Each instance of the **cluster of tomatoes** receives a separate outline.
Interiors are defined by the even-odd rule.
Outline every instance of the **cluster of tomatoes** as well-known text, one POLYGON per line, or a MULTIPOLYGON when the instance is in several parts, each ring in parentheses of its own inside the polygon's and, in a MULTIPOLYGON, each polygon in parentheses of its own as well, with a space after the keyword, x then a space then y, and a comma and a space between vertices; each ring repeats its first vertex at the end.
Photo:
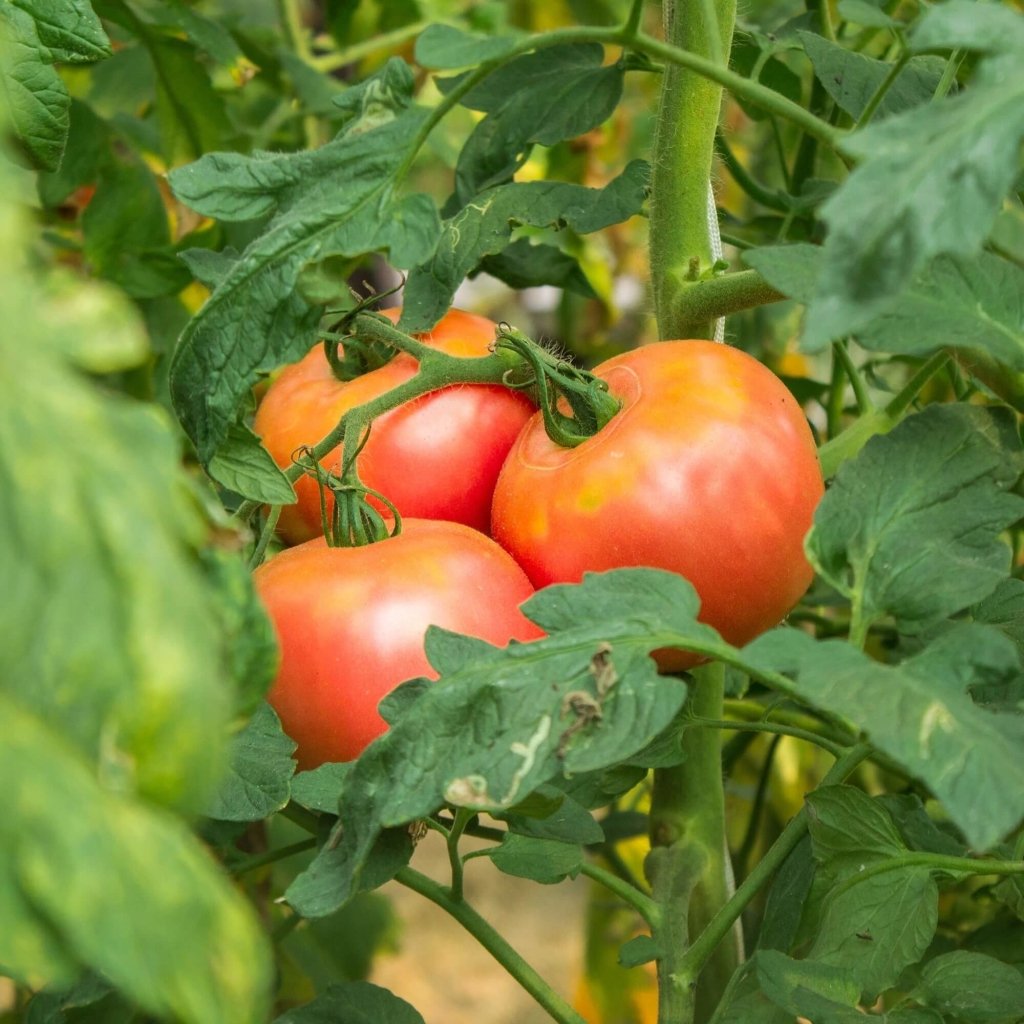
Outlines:
MULTIPOLYGON (((279 635, 282 661, 270 698, 298 749, 300 768, 353 759, 387 727, 376 710, 381 698, 405 679, 433 674, 424 652, 424 632, 432 624, 499 644, 535 639, 541 633, 518 609, 535 589, 557 582, 579 582, 584 572, 649 565, 683 574, 701 597, 701 618, 738 646, 778 623, 800 598, 812 577, 802 545, 823 487, 814 441, 800 407, 781 381, 755 359, 727 346, 698 340, 649 345, 613 358, 595 369, 622 408, 604 428, 575 448, 562 448, 547 437, 542 419, 524 394, 498 385, 461 384, 430 393, 378 417, 356 463, 362 483, 390 499, 403 517, 399 535, 362 547, 331 547, 322 539, 320 487, 310 476, 297 481, 297 504, 283 508, 278 530, 290 546, 257 570, 257 586, 279 635)), ((416 374, 417 362, 406 353, 349 382, 338 381, 320 345, 274 380, 257 413, 255 428, 279 465, 289 465, 294 451, 327 435, 346 411, 394 388, 416 374)), ((484 318, 452 309, 423 341, 454 356, 487 356, 497 328, 484 318)), ((338 471, 338 451, 325 457, 324 467, 338 471)))

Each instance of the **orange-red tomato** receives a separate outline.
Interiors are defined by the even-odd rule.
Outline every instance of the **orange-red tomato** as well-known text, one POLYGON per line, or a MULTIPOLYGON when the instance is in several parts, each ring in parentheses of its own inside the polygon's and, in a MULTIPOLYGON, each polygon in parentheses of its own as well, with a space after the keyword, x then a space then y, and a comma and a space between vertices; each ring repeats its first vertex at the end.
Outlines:
POLYGON ((805 591, 814 574, 803 552, 803 541, 824 488, 813 438, 799 405, 777 377, 749 355, 725 345, 702 341, 678 341, 649 345, 611 359, 596 369, 623 407, 603 430, 574 449, 560 448, 548 439, 538 415, 524 430, 504 466, 493 499, 492 534, 526 570, 535 586, 578 581, 584 572, 627 566, 647 566, 675 571, 690 580, 701 599, 701 618, 738 646, 779 623, 805 591))
MULTIPOLYGON (((356 465, 362 482, 392 500, 402 515, 460 522, 486 532, 489 524, 492 490, 504 459, 534 407, 524 395, 496 385, 457 385, 425 395, 377 418, 356 465)), ((327 435, 346 411, 372 399, 412 378, 418 363, 408 354, 399 354, 386 365, 346 383, 336 379, 319 344, 299 362, 285 369, 270 385, 256 413, 254 428, 279 466, 289 467, 294 452, 302 445, 313 445, 327 435)), ((495 337, 495 324, 485 318, 452 309, 422 341, 451 355, 470 357, 485 356, 495 337)), ((321 534, 320 492, 315 481, 305 475, 295 485, 298 503, 282 508, 279 533, 292 544, 321 534)), ((340 467, 340 447, 321 460, 324 466, 336 472, 340 467)), ((385 314, 397 321, 399 311, 391 309, 385 314)))
POLYGON ((306 770, 328 761, 346 761, 357 757, 367 745, 387 728, 377 709, 379 701, 402 681, 419 676, 436 677, 424 653, 424 633, 431 623, 501 645, 514 638, 525 642, 542 634, 517 608, 534 592, 525 574, 493 540, 461 524, 407 518, 399 536, 362 547, 332 548, 321 537, 283 551, 255 571, 255 584, 274 625, 281 649, 281 666, 268 698, 282 720, 285 731, 296 741, 299 767, 306 770))

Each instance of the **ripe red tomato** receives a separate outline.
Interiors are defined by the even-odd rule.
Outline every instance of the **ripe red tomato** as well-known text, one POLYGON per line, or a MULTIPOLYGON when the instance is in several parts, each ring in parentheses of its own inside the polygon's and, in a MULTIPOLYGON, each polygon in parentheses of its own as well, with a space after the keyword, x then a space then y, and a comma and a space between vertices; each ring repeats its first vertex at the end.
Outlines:
MULTIPOLYGON (((615 357, 596 369, 623 407, 605 428, 573 450, 551 443, 538 416, 524 430, 504 466, 493 497, 492 534, 525 569, 536 587, 579 580, 584 572, 645 565, 677 572, 689 579, 701 597, 701 617, 732 644, 741 645, 780 622, 805 591, 814 575, 802 547, 824 487, 813 438, 799 405, 775 374, 744 352, 707 341, 677 341, 650 345, 615 357)), ((674 660, 672 667, 695 663, 691 657, 674 660)))
POLYGON ((327 761, 346 761, 357 757, 387 726, 376 710, 379 701, 402 681, 419 676, 435 677, 424 652, 424 633, 431 623, 502 645, 513 638, 526 641, 542 634, 517 608, 534 592, 525 574, 497 544, 476 530, 450 522, 404 519, 401 535, 363 547, 329 548, 322 537, 283 551, 255 571, 255 584, 273 623, 281 648, 281 666, 268 698, 278 713, 286 732, 297 742, 299 767, 307 770, 327 761))
MULTIPOLYGON (((459 385, 433 392, 378 417, 356 464, 363 483, 392 500, 402 515, 460 522, 486 532, 489 525, 491 496, 502 462, 535 407, 524 395, 496 385, 459 385)), ((256 413, 254 428, 279 466, 288 467, 300 445, 316 443, 332 429, 346 411, 380 395, 413 377, 418 364, 411 356, 401 353, 386 365, 348 382, 337 381, 319 344, 299 362, 285 369, 270 385, 256 413)), ((452 309, 422 341, 451 355, 470 357, 485 356, 495 336, 495 323, 478 316, 452 309)), ((321 534, 320 497, 316 482, 306 475, 296 482, 297 504, 284 507, 278 524, 282 537, 294 544, 321 534)), ((340 446, 322 460, 324 466, 336 472, 340 467, 340 446)), ((399 310, 387 310, 384 314, 397 321, 399 310)))

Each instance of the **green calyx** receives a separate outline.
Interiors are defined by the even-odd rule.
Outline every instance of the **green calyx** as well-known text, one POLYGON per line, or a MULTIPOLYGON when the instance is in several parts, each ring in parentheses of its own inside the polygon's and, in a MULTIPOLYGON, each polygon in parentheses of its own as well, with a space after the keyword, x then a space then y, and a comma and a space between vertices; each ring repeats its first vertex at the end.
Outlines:
POLYGON ((357 450, 345 463, 340 476, 325 470, 309 449, 302 450, 296 460, 318 483, 322 529, 328 545, 332 547, 358 547, 378 542, 400 534, 402 525, 401 516, 394 504, 383 494, 362 484, 354 468, 355 460, 369 435, 368 430, 357 450), (392 518, 390 522, 370 500, 371 497, 389 509, 392 518), (328 508, 327 493, 333 494, 333 504, 328 508))
POLYGON ((523 358, 533 371, 535 396, 543 417, 547 434, 556 443, 565 448, 576 447, 604 427, 620 409, 621 403, 609 393, 607 382, 554 357, 518 331, 503 324, 494 347, 511 351, 523 358), (572 412, 568 415, 558 407, 563 398, 572 412))

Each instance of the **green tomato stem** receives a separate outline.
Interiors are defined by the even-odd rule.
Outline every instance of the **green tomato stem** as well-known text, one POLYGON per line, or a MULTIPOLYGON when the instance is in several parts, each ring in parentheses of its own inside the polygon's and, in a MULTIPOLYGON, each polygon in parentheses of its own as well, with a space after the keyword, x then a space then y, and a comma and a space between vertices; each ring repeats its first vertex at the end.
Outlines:
MULTIPOLYGON (((655 770, 650 816, 651 853, 647 863, 654 898, 661 908, 661 918, 652 928, 652 936, 658 949, 659 1021, 707 1021, 742 956, 738 943, 725 945, 713 952, 700 979, 681 970, 692 937, 703 932, 729 899, 732 883, 727 857, 720 730, 686 723, 682 739, 684 762, 678 766, 655 770)), ((720 661, 696 669, 688 705, 693 720, 722 718, 725 671, 720 661)))
POLYGON ((844 880, 833 891, 833 898, 845 892, 869 878, 893 871, 914 867, 924 867, 938 873, 979 876, 990 875, 1001 876, 1024 875, 1024 862, 964 858, 925 852, 911 851, 899 856, 888 858, 866 865, 859 871, 844 880))
MULTIPOLYGON (((743 910, 764 886, 789 855, 806 832, 808 825, 808 816, 806 805, 787 825, 776 841, 681 958, 679 965, 680 975, 691 983, 695 981, 720 944, 730 933, 743 910)), ((822 780, 821 786, 839 784, 859 765, 871 755, 871 747, 867 744, 858 744, 840 757, 822 780)))
POLYGON ((756 270, 750 270, 721 274, 693 282, 684 281, 680 283, 673 297, 674 305, 670 319, 679 333, 673 336, 682 339, 705 336, 701 333, 705 326, 724 316, 761 305, 785 300, 786 296, 769 285, 756 270))
POLYGON ((585 861, 580 873, 602 885, 632 907, 651 926, 660 921, 661 909, 657 903, 632 884, 614 873, 590 861, 585 861))
POLYGON ((396 881, 423 896, 445 911, 468 931, 558 1024, 586 1024, 585 1019, 571 1007, 479 913, 463 900, 453 900, 448 889, 412 868, 404 866, 395 877, 396 881))

